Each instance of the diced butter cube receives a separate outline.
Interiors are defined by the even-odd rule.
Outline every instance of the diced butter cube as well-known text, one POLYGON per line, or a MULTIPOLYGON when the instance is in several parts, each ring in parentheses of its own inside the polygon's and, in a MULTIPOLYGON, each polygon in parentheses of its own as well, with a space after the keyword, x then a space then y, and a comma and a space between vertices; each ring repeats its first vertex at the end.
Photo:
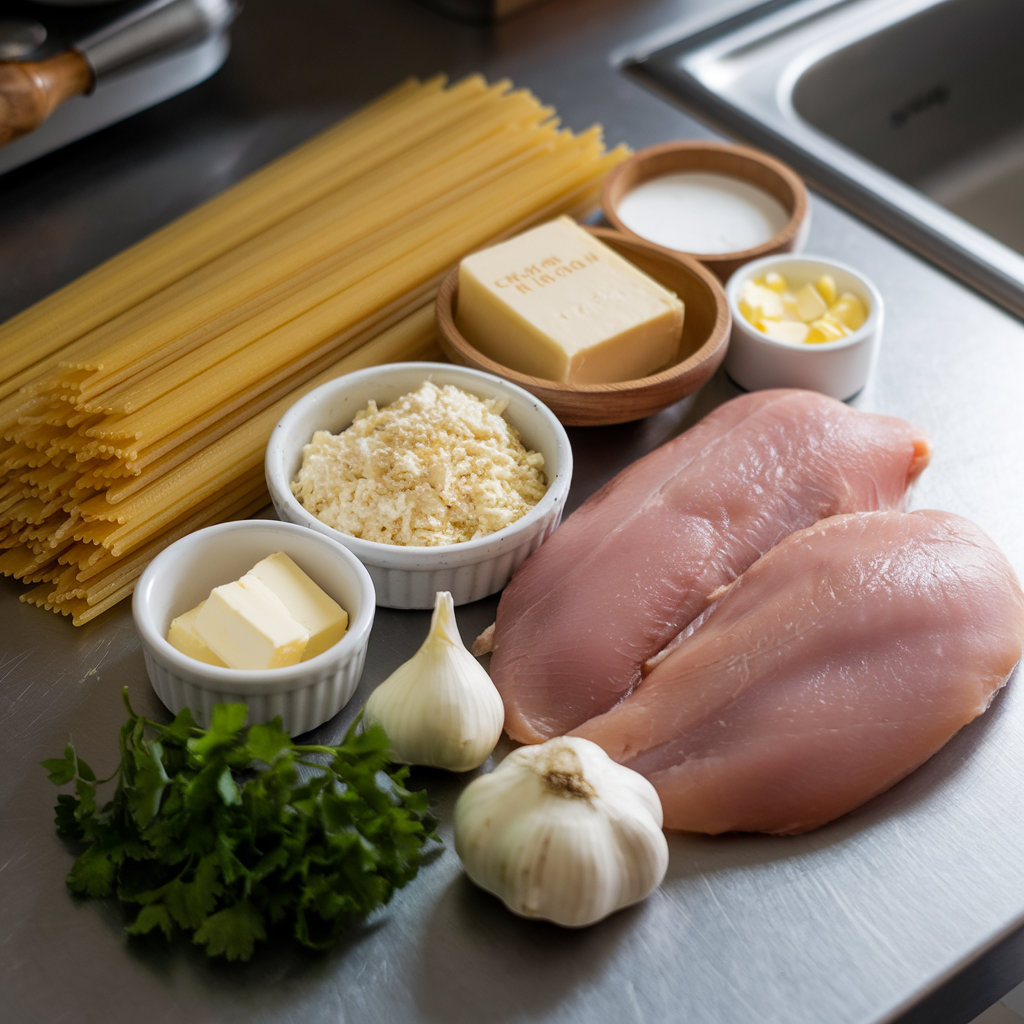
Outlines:
POLYGON ((827 304, 813 284, 807 284, 798 290, 794 295, 800 319, 806 322, 812 322, 825 315, 828 309, 827 304))
POLYGON ((810 330, 806 342, 810 344, 819 344, 834 341, 846 336, 847 332, 844 326, 826 315, 810 323, 810 330))
POLYGON ((782 295, 787 290, 787 283, 785 278, 777 272, 771 271, 764 276, 764 285, 770 289, 782 295))
POLYGON ((837 293, 835 280, 832 276, 827 274, 820 277, 815 286, 817 290, 826 303, 830 306, 835 302, 837 293))
POLYGON ((860 329, 867 317, 867 312, 863 303, 858 297, 850 293, 844 293, 838 300, 831 305, 828 312, 829 316, 840 322, 851 332, 860 329))
POLYGON ((741 288, 738 302, 738 306, 742 315, 752 323, 765 319, 781 319, 784 313, 783 300, 778 293, 753 281, 746 281, 741 288))
POLYGON ((465 258, 460 265, 456 323, 466 338, 487 356, 517 371, 556 381, 580 384, 607 383, 644 377, 670 364, 678 355, 684 312, 682 301, 565 216, 465 258))
POLYGON ((222 667, 227 667, 224 661, 214 653, 196 631, 195 622, 198 615, 206 601, 172 620, 167 636, 168 642, 180 652, 200 662, 222 667))
POLYGON ((801 321, 762 321, 758 326, 770 339, 797 344, 802 344, 806 342, 810 329, 808 325, 801 321))
POLYGON ((215 588, 196 617, 196 631, 214 652, 232 669, 261 670, 282 667, 298 663, 309 640, 309 631, 294 619, 277 596, 258 579, 253 578, 246 587, 237 581, 215 588))
POLYGON ((347 629, 348 613, 326 593, 284 552, 277 552, 257 563, 240 581, 243 586, 250 586, 252 577, 260 581, 276 595, 294 619, 309 631, 309 640, 302 657, 304 661, 321 653, 339 641, 347 629))
POLYGON ((782 319, 786 321, 791 321, 802 322, 797 304, 793 294, 787 291, 782 294, 782 300, 783 310, 782 319))

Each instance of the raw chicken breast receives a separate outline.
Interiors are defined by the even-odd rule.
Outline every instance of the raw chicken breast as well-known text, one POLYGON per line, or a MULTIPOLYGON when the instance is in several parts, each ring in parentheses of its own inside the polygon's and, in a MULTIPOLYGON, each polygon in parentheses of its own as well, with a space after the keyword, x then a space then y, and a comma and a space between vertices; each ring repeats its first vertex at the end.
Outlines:
POLYGON ((833 517, 788 537, 761 558, 712 605, 678 644, 655 663, 641 685, 615 709, 582 725, 574 734, 596 741, 616 760, 650 778, 663 801, 666 828, 714 833, 736 830, 792 834, 812 829, 845 813, 892 786, 937 751, 959 729, 985 710, 1021 656, 1024 633, 1024 595, 1009 562, 977 526, 948 512, 865 513, 833 517))
POLYGON ((712 591, 733 580, 780 539, 825 517, 851 511, 902 508, 906 489, 928 462, 931 449, 924 431, 898 419, 859 412, 813 391, 776 390, 752 393, 725 403, 693 428, 628 467, 580 507, 522 567, 505 590, 497 612, 491 673, 506 706, 506 731, 517 741, 539 742, 558 735, 611 708, 639 681, 641 666, 703 610, 712 591))

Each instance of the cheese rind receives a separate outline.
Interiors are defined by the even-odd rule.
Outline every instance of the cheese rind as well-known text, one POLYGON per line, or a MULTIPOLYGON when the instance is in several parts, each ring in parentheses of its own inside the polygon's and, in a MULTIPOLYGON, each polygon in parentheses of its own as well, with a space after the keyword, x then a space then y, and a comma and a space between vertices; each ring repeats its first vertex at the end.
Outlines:
POLYGON ((238 581, 214 588, 196 618, 195 626, 200 638, 232 669, 261 670, 288 666, 299 662, 309 640, 309 631, 294 619, 277 596, 258 579, 252 578, 245 587, 238 581))
POLYGON ((167 636, 168 642, 176 649, 187 656, 204 663, 222 667, 227 667, 225 662, 214 653, 195 629, 195 621, 205 602, 205 601, 172 620, 167 636))
POLYGON ((301 660, 305 661, 321 653, 339 641, 347 630, 348 613, 327 594, 284 552, 276 552, 256 564, 240 581, 243 586, 251 586, 252 578, 260 581, 276 595, 294 619, 309 631, 309 639, 301 660))
POLYGON ((678 298, 565 216, 463 259, 460 265, 456 322, 462 334, 484 354, 517 371, 550 380, 580 384, 607 383, 644 377, 670 364, 678 355, 685 307, 678 298))

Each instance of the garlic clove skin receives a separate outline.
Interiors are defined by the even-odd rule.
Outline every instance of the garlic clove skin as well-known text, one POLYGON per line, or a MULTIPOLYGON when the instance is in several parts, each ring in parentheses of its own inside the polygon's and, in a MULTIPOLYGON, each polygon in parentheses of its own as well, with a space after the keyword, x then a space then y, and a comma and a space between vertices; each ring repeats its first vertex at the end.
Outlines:
POLYGON ((364 720, 381 724, 389 735, 394 761, 462 772, 476 768, 486 760, 499 740, 504 722, 504 703, 485 670, 464 646, 458 630, 451 593, 438 591, 428 636, 416 654, 373 691, 364 709, 364 720))
POLYGON ((640 774, 613 761, 598 745, 578 737, 560 737, 539 745, 521 747, 505 758, 493 772, 472 781, 457 801, 454 813, 455 848, 472 882, 499 897, 516 915, 549 920, 566 927, 582 927, 598 922, 615 911, 642 900, 662 882, 668 865, 668 843, 661 829, 663 818, 660 800, 652 784, 640 774))

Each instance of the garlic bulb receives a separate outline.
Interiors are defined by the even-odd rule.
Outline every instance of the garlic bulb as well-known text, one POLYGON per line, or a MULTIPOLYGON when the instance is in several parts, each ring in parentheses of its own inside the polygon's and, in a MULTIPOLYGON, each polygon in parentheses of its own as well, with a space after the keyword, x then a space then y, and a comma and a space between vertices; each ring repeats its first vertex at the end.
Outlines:
POLYGON ((438 591, 428 636, 416 654, 400 667, 371 694, 364 711, 365 720, 382 724, 391 741, 393 759, 399 762, 447 769, 460 772, 477 768, 492 752, 501 734, 504 721, 504 703, 485 670, 463 645, 458 631, 451 593, 438 591))
POLYGON ((645 898, 662 881, 668 865, 668 845, 661 828, 663 818, 660 800, 652 784, 640 774, 613 761, 597 744, 581 738, 560 737, 539 745, 521 747, 506 757, 494 771, 473 781, 458 799, 454 813, 455 848, 472 882, 500 897, 512 911, 522 916, 547 919, 569 928, 593 924, 615 911, 645 898))

